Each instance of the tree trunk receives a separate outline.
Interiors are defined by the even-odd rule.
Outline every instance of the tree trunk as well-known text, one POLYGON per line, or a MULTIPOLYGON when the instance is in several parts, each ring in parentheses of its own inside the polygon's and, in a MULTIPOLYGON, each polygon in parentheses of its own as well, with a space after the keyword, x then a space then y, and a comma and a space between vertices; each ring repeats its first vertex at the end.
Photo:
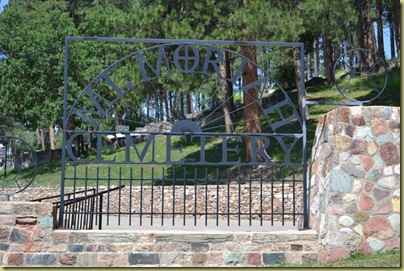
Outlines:
POLYGON ((223 60, 219 63, 219 66, 221 74, 225 79, 222 80, 221 88, 222 92, 223 106, 224 120, 225 118, 226 133, 232 133, 234 132, 234 128, 233 123, 231 116, 233 109, 234 111, 233 88, 232 83, 226 79, 230 78, 230 64, 228 52, 226 52, 225 51, 223 60))
POLYGON ((377 52, 378 56, 385 62, 384 44, 383 25, 383 0, 376 0, 376 6, 377 26, 377 35, 378 39, 377 40, 378 45, 377 52))
MULTIPOLYGON (((245 124, 244 129, 245 132, 255 134, 262 132, 260 117, 260 112, 259 105, 255 101, 258 97, 258 93, 255 88, 251 88, 247 90, 242 90, 245 92, 243 96, 243 102, 246 106, 244 109, 245 124)), ((252 63, 247 63, 243 68, 243 87, 258 80, 257 69, 252 63)), ((263 140, 257 140, 257 146, 252 146, 252 141, 250 136, 246 136, 246 161, 247 163, 252 161, 252 148, 259 148, 263 146, 263 140)), ((256 63, 256 54, 254 46, 250 46, 243 45, 241 48, 241 54, 248 59, 255 63, 256 63)), ((257 153, 256 161, 265 162, 265 158, 257 153)))
MULTIPOLYGON (((376 52, 375 36, 372 18, 371 17, 371 0, 355 0, 355 3, 358 15, 358 25, 357 29, 358 43, 360 47, 371 51, 376 52)), ((375 61, 372 54, 367 53, 363 53, 362 58, 364 61, 364 66, 361 67, 361 71, 364 72, 368 69, 373 65, 375 61)))
POLYGON ((39 128, 37 126, 36 130, 37 142, 38 145, 41 145, 41 138, 39 128))
POLYGON ((319 41, 318 37, 316 37, 313 43, 313 61, 314 77, 318 77, 319 67, 319 41))
POLYGON ((45 140, 44 131, 41 127, 40 131, 41 133, 41 141, 42 149, 44 152, 46 148, 45 147, 45 140))
POLYGON ((397 56, 400 60, 401 51, 400 53, 401 31, 401 18, 400 13, 401 15, 401 10, 400 1, 398 0, 393 0, 394 19, 394 23, 395 35, 397 52, 397 56))
POLYGON ((161 122, 164 121, 164 117, 163 102, 164 102, 163 95, 163 90, 159 90, 160 94, 158 98, 159 98, 159 117, 160 117, 159 119, 161 122))
POLYGON ((52 123, 49 127, 49 131, 50 145, 51 150, 56 150, 56 140, 55 135, 54 126, 52 123))
POLYGON ((333 76, 333 61, 332 46, 332 42, 330 38, 325 34, 323 36, 323 45, 325 69, 325 74, 327 82, 328 87, 330 88, 332 87, 334 83, 333 76))
POLYGON ((307 60, 306 64, 307 70, 307 81, 309 81, 311 77, 311 70, 310 68, 311 64, 310 53, 308 53, 307 56, 307 60))
POLYGON ((170 110, 169 108, 170 100, 169 102, 170 97, 169 97, 170 95, 168 94, 169 90, 165 89, 164 92, 165 102, 165 106, 167 121, 170 121, 172 119, 172 115, 170 110))
POLYGON ((395 38, 393 22, 391 20, 390 22, 390 27, 389 25, 390 33, 390 45, 391 49, 390 47, 391 53, 391 59, 394 59, 395 57, 395 38))
MULTIPOLYGON (((302 100, 301 73, 303 72, 300 59, 301 57, 301 53, 299 47, 293 47, 293 57, 294 61, 295 77, 296 83, 299 108, 299 110, 301 114, 303 113, 302 108, 303 110, 302 104, 302 100)), ((309 112, 307 107, 306 106, 305 114, 306 120, 309 118, 309 112)))
POLYGON ((120 110, 116 108, 114 114, 115 118, 114 116, 114 127, 115 131, 118 131, 119 122, 121 115, 120 110))
POLYGON ((181 109, 180 110, 181 114, 180 118, 183 118, 185 116, 184 101, 184 95, 182 92, 180 95, 180 105, 181 109))
POLYGON ((192 114, 192 96, 190 92, 189 91, 186 95, 186 102, 187 110, 187 114, 192 114))

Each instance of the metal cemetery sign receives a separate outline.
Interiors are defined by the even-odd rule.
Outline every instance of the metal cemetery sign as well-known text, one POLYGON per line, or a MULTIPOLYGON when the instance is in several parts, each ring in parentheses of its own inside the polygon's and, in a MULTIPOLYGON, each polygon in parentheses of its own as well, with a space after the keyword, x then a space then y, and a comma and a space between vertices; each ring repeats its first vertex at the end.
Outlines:
MULTIPOLYGON (((64 136, 61 207, 58 227, 74 227, 74 214, 82 212, 76 208, 64 209, 63 194, 67 187, 77 191, 95 187, 96 191, 102 188, 125 187, 98 201, 94 213, 99 216, 127 216, 130 222, 134 217, 147 217, 153 221, 153 217, 220 217, 245 217, 273 222, 277 215, 282 223, 286 217, 307 217, 306 191, 300 191, 301 199, 295 202, 295 187, 306 188, 306 151, 305 116, 299 112, 305 112, 305 103, 301 108, 278 83, 271 73, 271 54, 276 48, 286 50, 296 46, 300 49, 302 68, 304 55, 303 44, 293 43, 136 39, 66 37, 65 75, 64 136), (75 59, 70 57, 79 43, 90 46, 100 44, 106 48, 116 48, 110 44, 124 44, 116 55, 111 49, 108 62, 96 61, 101 68, 78 94, 69 84, 75 59), (242 186, 250 187, 249 198, 253 198, 253 187, 258 187, 259 211, 252 210, 251 205, 232 211, 231 205, 242 205, 241 194, 242 186), (285 183, 293 187, 293 207, 287 211, 285 207, 285 183), (176 193, 183 193, 182 209, 177 211, 174 200, 168 208, 164 197, 176 197, 176 193), (216 210, 208 211, 208 188, 216 191, 216 210), (282 187, 279 211, 274 211, 274 185, 282 187), (133 196, 135 187, 152 190, 151 195, 133 196), (159 208, 154 205, 156 200, 154 192, 162 189, 159 208), (226 195, 219 199, 219 188, 228 187, 226 195), (112 207, 112 197, 118 198, 118 206, 112 207), (206 196, 201 200, 199 189, 205 189, 206 196), (224 202, 228 208, 222 212, 218 206, 224 202), (229 203, 232 197, 240 199, 234 204, 229 203), (263 186, 272 188, 269 193, 264 192, 263 186), (244 54, 240 50, 249 50, 250 55, 244 54), (192 206, 184 200, 192 199, 192 206), (233 191, 229 188, 233 185, 237 186, 233 191), (204 204, 205 210, 197 209, 204 204), (139 207, 133 207, 138 200, 139 207)), ((304 79, 302 73, 301 90, 304 99, 304 79)))

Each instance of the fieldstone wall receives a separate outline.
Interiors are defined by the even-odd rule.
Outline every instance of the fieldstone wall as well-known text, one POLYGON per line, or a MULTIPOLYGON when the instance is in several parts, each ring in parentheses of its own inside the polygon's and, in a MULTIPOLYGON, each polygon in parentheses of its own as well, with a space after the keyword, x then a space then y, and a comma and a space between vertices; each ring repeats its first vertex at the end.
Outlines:
MULTIPOLYGON (((179 213, 183 213, 185 208, 185 212, 189 213, 188 218, 193 218, 192 213, 213 213, 207 218, 216 218, 215 213, 225 214, 229 211, 237 215, 230 215, 230 219, 238 219, 239 205, 240 207, 240 212, 246 214, 250 213, 250 204, 252 213, 271 213, 272 211, 277 214, 273 216, 267 215, 262 216, 264 220, 285 221, 298 221, 299 215, 292 215, 292 213, 298 213, 301 209, 303 187, 301 182, 291 183, 283 183, 277 182, 273 184, 254 184, 228 185, 204 185, 195 187, 194 185, 180 186, 175 186, 175 192, 172 186, 154 186, 153 189, 149 186, 132 186, 132 192, 129 186, 124 187, 120 192, 116 190, 110 193, 109 200, 105 195, 103 198, 103 212, 139 212, 141 207, 144 212, 148 212, 161 213, 163 206, 166 218, 170 217, 173 209, 179 213), (218 203, 217 196, 221 199, 218 203)), ((28 188, 22 192, 10 196, 10 201, 29 201, 40 198, 60 195, 60 188, 28 188)), ((59 202, 60 198, 55 198, 46 202, 59 202)), ((66 188, 64 193, 69 193, 73 191, 71 188, 66 188)), ((99 191, 107 190, 108 187, 100 186, 99 191)), ((241 219, 249 219, 249 215, 241 215, 241 219)), ((259 215, 252 215, 251 219, 260 219, 259 215)), ((227 215, 221 215, 218 219, 227 219, 227 215)), ((82 187, 75 191, 86 190, 82 187)), ((182 218, 184 216, 180 215, 178 217, 182 218)))
POLYGON ((355 252, 367 254, 384 251, 400 247, 400 107, 380 107, 342 107, 328 113, 321 117, 316 132, 312 157, 311 175, 309 179, 310 193, 310 227, 319 233, 319 256, 321 261, 327 262, 348 257, 355 252))
POLYGON ((7 267, 148 267, 250 267, 261 266, 277 262, 302 263, 308 261, 314 261, 318 259, 317 233, 313 231, 242 232, 194 231, 172 231, 142 230, 111 231, 83 230, 53 230, 52 225, 52 204, 48 203, 12 202, 0 202, 0 261, 2 266, 7 267))

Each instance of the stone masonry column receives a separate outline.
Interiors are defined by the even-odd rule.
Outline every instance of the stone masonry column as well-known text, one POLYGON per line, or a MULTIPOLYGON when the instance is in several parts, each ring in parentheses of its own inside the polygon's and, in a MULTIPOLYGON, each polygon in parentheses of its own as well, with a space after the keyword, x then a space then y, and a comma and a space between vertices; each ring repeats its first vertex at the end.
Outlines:
POLYGON ((347 257, 356 252, 370 254, 400 248, 400 107, 393 107, 377 106, 373 107, 342 107, 334 110, 320 117, 313 144, 312 159, 308 180, 310 205, 309 216, 309 221, 311 228, 317 230, 319 234, 319 259, 324 262, 328 262, 347 257))

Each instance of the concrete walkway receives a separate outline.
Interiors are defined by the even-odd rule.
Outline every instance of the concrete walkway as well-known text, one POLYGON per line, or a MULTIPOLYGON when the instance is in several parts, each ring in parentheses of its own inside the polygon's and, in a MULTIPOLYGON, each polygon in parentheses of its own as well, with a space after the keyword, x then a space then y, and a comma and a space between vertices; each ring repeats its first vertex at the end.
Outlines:
MULTIPOLYGON (((195 224, 195 219, 175 219, 173 224, 173 218, 166 218, 162 221, 161 217, 159 218, 155 218, 151 221, 150 217, 142 217, 142 225, 140 225, 140 217, 132 217, 130 222, 129 217, 125 216, 117 217, 119 216, 108 216, 104 215, 102 219, 102 230, 156 230, 169 231, 174 230, 206 232, 218 231, 223 232, 265 232, 298 230, 298 225, 291 222, 285 222, 283 226, 281 222, 274 222, 272 226, 270 221, 263 221, 261 226, 259 220, 252 220, 250 225, 250 220, 241 220, 238 226, 238 220, 231 220, 229 226, 227 220, 219 220, 217 226, 217 221, 213 219, 207 219, 207 225, 205 225, 205 219, 197 219, 195 224)), ((94 225, 94 229, 98 229, 98 225, 94 225)))

